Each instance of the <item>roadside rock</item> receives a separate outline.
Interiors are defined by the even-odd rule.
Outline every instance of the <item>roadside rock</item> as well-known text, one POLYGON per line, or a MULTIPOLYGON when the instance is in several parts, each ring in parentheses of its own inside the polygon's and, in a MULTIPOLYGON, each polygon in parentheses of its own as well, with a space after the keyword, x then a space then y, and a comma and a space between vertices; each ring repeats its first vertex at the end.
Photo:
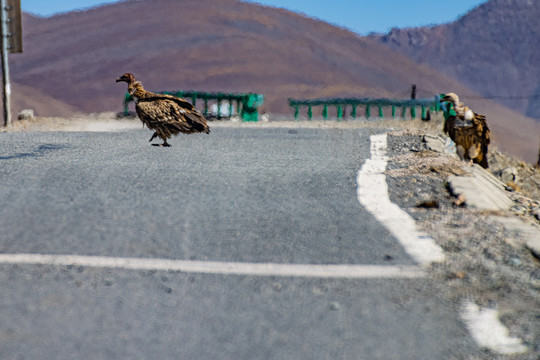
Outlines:
POLYGON ((33 121, 35 118, 34 114, 34 110, 30 109, 27 109, 20 111, 18 115, 18 120, 22 120, 33 121))

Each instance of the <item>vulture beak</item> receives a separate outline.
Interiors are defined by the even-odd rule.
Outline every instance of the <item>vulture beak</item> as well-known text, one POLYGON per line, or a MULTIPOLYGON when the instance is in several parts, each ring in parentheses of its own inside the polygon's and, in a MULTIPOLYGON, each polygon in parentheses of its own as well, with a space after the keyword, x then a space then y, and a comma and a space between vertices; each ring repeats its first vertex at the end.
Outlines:
POLYGON ((134 82, 134 76, 130 73, 126 73, 116 79, 116 82, 125 82, 129 83, 133 80, 134 82))
POLYGON ((445 94, 445 96, 439 101, 442 102, 449 102, 454 104, 455 105, 459 103, 459 99, 457 95, 453 93, 447 93, 449 94, 445 94))

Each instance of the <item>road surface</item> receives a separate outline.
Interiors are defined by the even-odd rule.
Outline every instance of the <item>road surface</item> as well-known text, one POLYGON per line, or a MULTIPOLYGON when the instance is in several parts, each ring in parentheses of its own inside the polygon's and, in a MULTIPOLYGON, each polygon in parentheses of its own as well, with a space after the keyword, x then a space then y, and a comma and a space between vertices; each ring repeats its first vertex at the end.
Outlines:
POLYGON ((112 359, 465 359, 484 356, 459 318, 454 304, 439 296, 425 276, 310 276, 310 266, 349 266, 353 269, 411 269, 419 266, 390 231, 360 203, 357 194, 358 172, 370 157, 370 135, 378 130, 360 129, 304 129, 290 128, 256 129, 214 127, 210 135, 179 136, 171 141, 172 148, 159 148, 148 145, 148 129, 101 133, 79 132, 0 133, 0 253, 11 257, 17 254, 76 256, 98 262, 90 266, 80 261, 69 264, 1 263, 0 270, 0 358, 5 359, 112 359), (149 260, 148 267, 116 265, 98 266, 99 259, 149 260), (257 273, 258 270, 292 265, 291 274, 257 273), (217 267, 216 271, 181 270, 189 264, 217 267), (227 269, 245 264, 253 267, 240 274, 227 273, 227 269), (177 269, 161 269, 168 261, 182 265, 177 269), (295 265, 308 266, 304 273, 295 273, 295 265))

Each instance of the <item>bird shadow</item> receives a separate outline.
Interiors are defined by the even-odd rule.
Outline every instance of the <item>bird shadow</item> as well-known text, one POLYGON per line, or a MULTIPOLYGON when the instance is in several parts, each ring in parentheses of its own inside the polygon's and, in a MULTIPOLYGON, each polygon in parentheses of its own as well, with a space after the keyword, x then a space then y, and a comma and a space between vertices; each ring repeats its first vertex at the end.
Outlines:
POLYGON ((0 160, 22 159, 27 158, 35 158, 43 156, 50 152, 67 148, 69 146, 58 144, 44 144, 39 146, 31 152, 27 152, 6 156, 0 156, 0 160))

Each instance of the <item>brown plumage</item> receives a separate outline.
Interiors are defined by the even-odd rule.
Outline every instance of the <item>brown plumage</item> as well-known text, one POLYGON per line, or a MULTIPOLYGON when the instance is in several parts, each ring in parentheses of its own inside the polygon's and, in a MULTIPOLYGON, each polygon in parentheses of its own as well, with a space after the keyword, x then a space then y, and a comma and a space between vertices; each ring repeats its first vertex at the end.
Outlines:
POLYGON ((454 111, 449 111, 445 112, 445 117, 444 130, 455 143, 457 152, 461 159, 475 162, 484 168, 488 168, 488 159, 487 161, 488 146, 490 142, 490 131, 484 115, 474 113, 474 112, 462 103, 460 103, 457 95, 453 93, 449 93, 441 99, 441 102, 447 102, 451 103, 454 111))
POLYGON ((136 103, 136 111, 139 118, 149 129, 154 131, 153 136, 149 139, 150 143, 155 137, 159 137, 164 141, 163 144, 151 144, 155 146, 171 146, 166 142, 172 135, 176 135, 181 132, 186 134, 197 133, 209 133, 210 131, 206 120, 200 113, 196 111, 193 105, 183 99, 169 95, 154 93, 144 90, 141 81, 135 81, 134 74, 127 73, 116 79, 116 82, 126 82, 128 85, 128 92, 132 96, 136 103))

